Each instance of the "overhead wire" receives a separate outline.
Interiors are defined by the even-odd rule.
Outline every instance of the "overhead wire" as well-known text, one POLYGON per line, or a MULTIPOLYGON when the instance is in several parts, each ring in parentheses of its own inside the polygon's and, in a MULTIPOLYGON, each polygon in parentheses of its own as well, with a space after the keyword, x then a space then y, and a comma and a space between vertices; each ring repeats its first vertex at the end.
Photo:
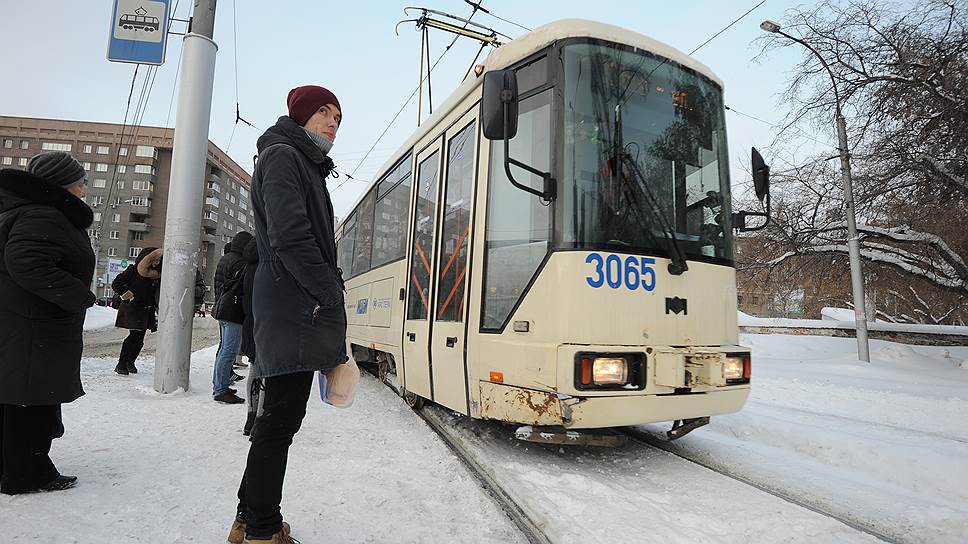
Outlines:
POLYGON ((530 28, 513 21, 507 19, 496 15, 481 6, 481 2, 472 2, 469 0, 464 0, 467 4, 484 13, 494 18, 504 22, 518 27, 528 31, 534 30, 530 28))
MULTIPOLYGON (((766 2, 768 0, 760 0, 758 3, 720 30, 707 39, 687 54, 690 56, 697 52, 744 18, 766 2)), ((629 90, 635 80, 635 77, 630 77, 628 82, 618 98, 617 107, 624 104, 629 90)), ((647 81, 655 72, 669 61, 669 58, 664 58, 644 79, 647 81)), ((643 64, 648 57, 643 56, 634 70, 633 74, 638 73, 643 64)))
MULTIPOLYGON (((347 177, 330 192, 335 192, 351 179, 355 181, 364 181, 353 177, 376 146, 382 139, 393 125, 410 102, 420 89, 420 84, 413 91, 378 137, 364 156, 349 174, 341 173, 347 177)), ((449 52, 460 36, 456 35, 453 39, 427 71, 428 77, 436 67, 444 56, 449 52)), ((477 12, 481 10, 481 1, 476 4, 471 3, 473 10, 467 21, 468 23, 472 19, 477 12)), ((464 29, 468 25, 465 21, 464 29)))

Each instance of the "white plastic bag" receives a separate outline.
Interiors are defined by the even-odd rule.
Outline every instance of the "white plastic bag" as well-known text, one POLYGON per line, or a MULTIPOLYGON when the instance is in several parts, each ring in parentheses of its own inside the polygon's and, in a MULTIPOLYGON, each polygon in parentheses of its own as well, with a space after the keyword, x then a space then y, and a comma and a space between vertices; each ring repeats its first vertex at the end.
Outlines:
POLYGON ((348 360, 325 373, 320 370, 319 374, 319 388, 321 400, 325 403, 338 408, 347 408, 352 405, 360 377, 360 371, 353 357, 349 355, 348 360))

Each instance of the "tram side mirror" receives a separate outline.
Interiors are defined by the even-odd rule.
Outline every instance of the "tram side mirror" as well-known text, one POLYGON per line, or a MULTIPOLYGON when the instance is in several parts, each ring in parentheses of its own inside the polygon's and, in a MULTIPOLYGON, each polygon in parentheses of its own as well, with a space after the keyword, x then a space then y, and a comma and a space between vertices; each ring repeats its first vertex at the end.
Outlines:
POLYGON ((770 167, 766 165, 764 160, 756 148, 751 149, 751 166, 753 177, 755 193, 758 199, 762 202, 769 193, 769 185, 770 167))
POLYGON ((550 172, 541 171, 510 156, 510 140, 514 138, 517 132, 519 108, 518 103, 518 90, 516 73, 512 70, 495 70, 485 74, 483 83, 481 113, 481 120, 484 137, 490 140, 504 141, 504 170, 509 181, 514 187, 539 197, 546 202, 552 202, 556 197, 556 183, 550 172), (521 183, 516 180, 511 170, 512 166, 526 171, 542 179, 542 189, 537 189, 521 183))
POLYGON ((770 202, 769 181, 770 169, 755 146, 751 151, 751 167, 754 185, 754 189, 757 199, 764 204, 765 212, 750 212, 744 211, 732 214, 732 227, 742 232, 749 232, 761 230, 770 223, 770 202), (747 219, 751 217, 763 218, 762 223, 750 225, 747 219))
POLYGON ((483 80, 482 112, 481 117, 484 137, 490 140, 501 140, 514 138, 517 132, 518 112, 518 90, 516 73, 512 70, 495 70, 486 73, 483 80))

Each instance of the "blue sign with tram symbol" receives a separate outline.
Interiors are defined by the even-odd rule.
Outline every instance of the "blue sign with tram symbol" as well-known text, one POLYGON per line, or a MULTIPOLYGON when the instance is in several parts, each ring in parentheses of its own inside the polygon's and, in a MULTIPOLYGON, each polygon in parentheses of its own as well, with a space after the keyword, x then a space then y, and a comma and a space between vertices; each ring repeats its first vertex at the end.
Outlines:
POLYGON ((168 16, 170 0, 115 0, 112 12, 107 57, 108 61, 158 65, 164 64, 169 20, 168 16))

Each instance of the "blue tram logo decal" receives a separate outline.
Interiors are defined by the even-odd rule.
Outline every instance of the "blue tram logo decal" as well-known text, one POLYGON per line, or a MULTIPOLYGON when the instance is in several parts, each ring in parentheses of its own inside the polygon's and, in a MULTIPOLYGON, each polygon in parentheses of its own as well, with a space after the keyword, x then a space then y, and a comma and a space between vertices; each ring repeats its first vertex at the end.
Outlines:
POLYGON ((366 298, 359 300, 357 304, 356 313, 359 314, 367 314, 368 303, 370 301, 366 298))

